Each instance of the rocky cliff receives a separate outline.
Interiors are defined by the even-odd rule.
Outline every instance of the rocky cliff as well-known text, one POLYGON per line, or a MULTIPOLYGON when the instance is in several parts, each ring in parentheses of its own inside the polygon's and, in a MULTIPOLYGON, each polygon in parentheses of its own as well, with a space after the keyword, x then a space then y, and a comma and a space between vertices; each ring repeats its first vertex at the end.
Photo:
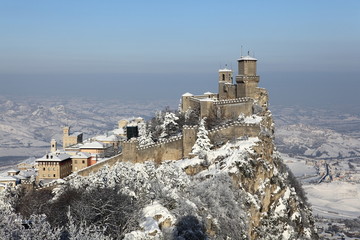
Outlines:
MULTIPOLYGON (((318 239, 314 229, 312 214, 301 187, 285 166, 276 151, 273 140, 274 126, 270 111, 263 111, 255 115, 241 119, 246 123, 259 124, 261 130, 258 137, 249 137, 243 136, 228 142, 221 146, 213 149, 204 156, 177 160, 171 160, 158 164, 151 162, 140 163, 120 162, 111 167, 106 167, 87 177, 77 176, 71 179, 68 184, 73 187, 87 186, 88 189, 102 187, 118 188, 121 193, 131 196, 143 205, 133 227, 125 235, 125 239, 279 239, 318 239)), ((59 196, 65 186, 57 189, 59 196)))

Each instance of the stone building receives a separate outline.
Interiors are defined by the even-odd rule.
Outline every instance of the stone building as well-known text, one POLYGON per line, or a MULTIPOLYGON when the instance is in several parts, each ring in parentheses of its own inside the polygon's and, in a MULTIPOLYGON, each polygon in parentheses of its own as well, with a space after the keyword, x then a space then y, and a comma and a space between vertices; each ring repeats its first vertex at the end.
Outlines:
POLYGON ((245 115, 250 115, 254 113, 254 103, 266 109, 268 100, 266 90, 258 87, 259 79, 260 79, 256 72, 257 64, 257 59, 249 56, 242 56, 238 61, 238 74, 235 78, 235 84, 233 81, 233 71, 226 68, 219 70, 218 89, 218 94, 208 92, 202 95, 198 95, 196 96, 190 93, 185 93, 182 97, 181 109, 183 113, 191 109, 191 110, 198 111, 201 117, 233 118, 237 117, 242 113, 245 115))
POLYGON ((78 132, 70 133, 70 126, 69 128, 68 126, 63 128, 63 148, 65 149, 66 147, 80 143, 83 141, 83 134, 82 132, 78 132))
POLYGON ((91 158, 91 154, 83 152, 79 152, 75 155, 71 156, 72 162, 72 172, 75 172, 82 169, 87 167, 91 165, 92 165, 91 158))
POLYGON ((84 144, 79 147, 80 152, 84 152, 89 153, 94 157, 99 158, 109 157, 113 155, 114 155, 114 148, 112 144, 108 144, 97 141, 92 141, 84 144))
POLYGON ((38 171, 38 180, 43 179, 52 179, 50 180, 56 179, 63 178, 71 174, 72 170, 72 163, 71 156, 67 154, 58 152, 52 152, 54 153, 49 153, 43 156, 43 157, 36 160, 38 171))

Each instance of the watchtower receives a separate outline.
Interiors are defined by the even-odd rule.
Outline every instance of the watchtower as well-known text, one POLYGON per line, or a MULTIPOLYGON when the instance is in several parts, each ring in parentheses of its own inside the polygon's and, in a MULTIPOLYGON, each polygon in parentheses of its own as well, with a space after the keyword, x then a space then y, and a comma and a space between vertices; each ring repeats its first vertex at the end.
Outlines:
POLYGON ((69 136, 70 134, 70 127, 66 126, 67 127, 63 127, 63 135, 65 136, 69 136))
POLYGON ((256 88, 258 87, 259 77, 256 73, 256 67, 257 59, 253 57, 249 56, 242 56, 238 61, 238 75, 236 76, 237 90, 237 96, 238 98, 247 97, 254 98, 256 93, 256 88))
POLYGON ((50 145, 51 143, 50 152, 52 152, 52 153, 57 151, 57 141, 54 139, 52 139, 50 145))

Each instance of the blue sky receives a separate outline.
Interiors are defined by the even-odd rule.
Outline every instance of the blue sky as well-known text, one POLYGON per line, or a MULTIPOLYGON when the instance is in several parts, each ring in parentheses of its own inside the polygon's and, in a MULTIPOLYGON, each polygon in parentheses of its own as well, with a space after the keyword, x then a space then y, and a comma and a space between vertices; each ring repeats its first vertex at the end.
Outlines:
POLYGON ((226 63, 236 69, 236 60, 240 55, 241 45, 246 53, 249 49, 258 59, 258 72, 261 76, 261 85, 269 89, 272 101, 276 104, 284 102, 295 104, 331 104, 337 96, 346 103, 360 101, 357 91, 360 87, 360 0, 274 1, 114 1, 86 0, 70 1, 26 0, 10 1, 0 0, 0 94, 41 95, 53 94, 66 96, 80 94, 91 96, 104 96, 122 99, 129 99, 177 98, 184 92, 202 93, 209 90, 216 91, 217 69, 226 63))

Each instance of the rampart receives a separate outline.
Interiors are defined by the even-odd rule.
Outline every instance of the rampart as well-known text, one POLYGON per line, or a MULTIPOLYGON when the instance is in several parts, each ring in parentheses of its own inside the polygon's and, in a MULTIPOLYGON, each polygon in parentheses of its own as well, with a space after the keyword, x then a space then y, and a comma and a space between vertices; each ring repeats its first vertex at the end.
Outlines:
MULTIPOLYGON (((122 153, 106 160, 78 171, 77 174, 83 176, 87 176, 92 172, 96 172, 104 166, 107 165, 111 166, 120 161, 127 161, 135 163, 142 163, 146 161, 153 161, 159 164, 166 160, 179 160, 185 158, 191 157, 192 146, 195 144, 198 126, 184 126, 183 128, 182 135, 176 136, 163 141, 158 142, 154 144, 142 147, 139 146, 136 140, 125 141, 121 143, 123 149, 122 153)), ((209 130, 209 140, 215 145, 220 142, 224 143, 227 141, 233 140, 240 137, 255 137, 259 135, 261 129, 259 124, 248 124, 237 121, 219 126, 213 129, 209 130)), ((67 177, 71 179, 71 176, 67 177)))

